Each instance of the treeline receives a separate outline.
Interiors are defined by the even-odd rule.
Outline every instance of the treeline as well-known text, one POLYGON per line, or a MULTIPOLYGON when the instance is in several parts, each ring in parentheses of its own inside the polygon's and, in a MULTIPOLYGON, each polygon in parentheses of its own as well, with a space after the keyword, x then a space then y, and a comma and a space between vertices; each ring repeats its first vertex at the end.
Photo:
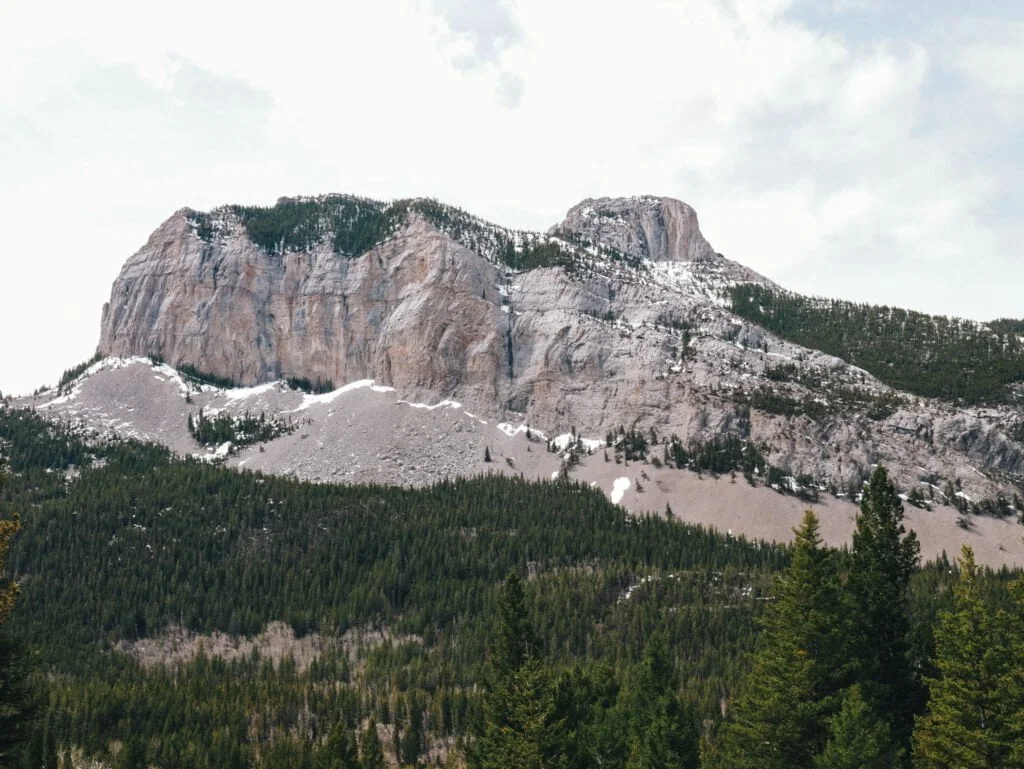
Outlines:
POLYGON ((894 388, 919 395, 971 404, 1007 402, 1011 397, 1010 384, 1024 382, 1024 346, 1015 320, 985 324, 888 307, 806 297, 754 284, 740 284, 731 289, 731 309, 738 315, 790 341, 837 356, 864 369, 894 388))
POLYGON ((235 416, 225 412, 218 413, 208 417, 202 408, 195 417, 191 412, 187 418, 187 427, 191 436, 202 446, 212 446, 230 443, 233 450, 257 443, 267 442, 295 431, 298 427, 294 423, 273 416, 269 417, 262 411, 258 416, 248 412, 240 416, 235 416))
POLYGON ((587 671, 559 675, 547 665, 524 609, 520 582, 514 574, 507 582, 490 651, 482 734, 466 752, 470 769, 506 767, 670 767, 720 769, 938 769, 1024 766, 1024 579, 996 585, 995 599, 965 546, 950 606, 933 616, 934 644, 923 654, 915 627, 914 577, 919 549, 915 536, 904 531, 902 506, 884 470, 879 468, 865 492, 849 559, 822 545, 816 517, 808 510, 793 545, 791 563, 777 579, 772 604, 760 620, 760 640, 747 674, 735 693, 722 700, 724 720, 701 727, 668 663, 662 641, 655 635, 640 664, 626 675, 624 686, 587 671))
MULTIPOLYGON (((10 622, 13 638, 32 647, 42 664, 36 687, 47 692, 47 705, 30 744, 32 766, 61 759, 71 747, 118 766, 277 767, 381 767, 385 759, 407 765, 468 763, 479 767, 692 766, 699 749, 706 766, 728 767, 731 740, 785 738, 796 769, 825 754, 843 708, 888 725, 886 748, 908 749, 915 718, 923 717, 928 680, 943 675, 941 621, 936 658, 935 618, 954 605, 949 564, 915 571, 916 550, 898 530, 899 502, 883 474, 867 491, 853 553, 827 551, 808 533, 795 548, 758 545, 667 520, 629 517, 597 491, 567 482, 536 484, 498 476, 451 482, 420 490, 375 486, 312 485, 176 459, 158 447, 123 441, 93 444, 29 411, 0 410, 0 435, 13 475, 0 493, 0 520, 20 510, 23 524, 6 563, 23 588, 10 622), (192 659, 144 668, 130 652, 139 640, 159 638, 171 627, 251 637, 281 619, 304 639, 320 633, 319 652, 274 663, 253 653, 227 663, 211 649, 192 659), (512 602, 501 583, 516 573, 521 595, 512 602), (524 641, 516 651, 501 629, 512 626, 524 641), (782 736, 756 731, 784 717, 782 736), (775 711, 754 704, 762 691, 775 711), (842 673, 826 672, 841 657, 842 673)), ((978 575, 974 589, 985 610, 1016 616, 1005 575, 978 575)), ((658 445, 656 436, 631 436, 633 450, 658 445)))
POLYGON ((501 579, 513 568, 530 573, 526 601, 546 657, 556 669, 576 664, 606 666, 615 679, 636 663, 652 630, 665 633, 675 674, 690 687, 694 712, 713 714, 721 692, 737 680, 771 574, 788 560, 784 548, 756 545, 667 521, 629 518, 596 491, 568 483, 534 484, 498 477, 446 483, 420 491, 379 486, 345 487, 305 484, 173 459, 164 450, 127 442, 92 445, 27 411, 0 411, 0 433, 15 473, 0 497, 0 514, 21 509, 24 523, 8 565, 24 588, 13 622, 17 636, 37 649, 48 672, 54 734, 39 744, 86 747, 91 755, 110 760, 122 745, 141 740, 146 760, 166 766, 208 766, 196 756, 232 756, 244 765, 262 765, 270 754, 315 760, 334 732, 360 745, 371 717, 380 725, 384 751, 441 755, 477 733, 483 718, 479 686, 501 579), (148 671, 114 648, 180 626, 195 632, 254 636, 273 620, 286 620, 299 635, 381 632, 388 641, 380 645, 327 648, 308 669, 250 659, 229 664, 210 658, 168 672, 148 671), (63 476, 70 464, 81 472, 73 483, 63 476), (256 732, 225 725, 263 723, 256 732))
MULTIPOLYGON (((576 252, 538 234, 513 232, 485 222, 460 209, 432 199, 408 199, 387 203, 345 195, 329 195, 316 198, 280 198, 274 206, 230 206, 226 209, 239 218, 250 240, 271 255, 310 250, 328 244, 334 252, 345 257, 358 257, 386 239, 414 213, 420 216, 464 246, 517 270, 528 270, 536 267, 557 266, 573 269, 576 264, 576 252)), ((211 243, 216 233, 214 214, 193 211, 188 214, 198 237, 211 243)), ((608 253, 613 258, 622 255, 608 253)))

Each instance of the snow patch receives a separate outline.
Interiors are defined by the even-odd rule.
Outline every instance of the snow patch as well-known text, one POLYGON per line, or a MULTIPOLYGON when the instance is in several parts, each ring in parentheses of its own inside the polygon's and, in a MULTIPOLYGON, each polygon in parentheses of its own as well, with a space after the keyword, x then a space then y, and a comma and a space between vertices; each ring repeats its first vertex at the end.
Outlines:
POLYGON ((224 396, 231 402, 253 398, 273 390, 278 386, 279 382, 272 382, 250 387, 229 389, 224 391, 224 396))
POLYGON ((530 434, 546 440, 546 435, 537 429, 530 426, 525 423, 521 423, 517 428, 508 423, 499 423, 496 428, 512 439, 519 433, 526 433, 528 429, 530 434))
POLYGON ((615 480, 610 495, 610 499, 613 504, 620 504, 625 492, 630 488, 631 484, 629 479, 625 477, 620 477, 615 480))
MULTIPOLYGON (((557 450, 563 451, 573 444, 577 441, 577 436, 571 434, 564 434, 554 437, 552 441, 557 450)), ((604 446, 605 442, 602 440, 579 438, 579 440, 585 449, 592 451, 604 446)))
POLYGON ((420 403, 415 403, 403 400, 398 400, 397 404, 403 404, 415 409, 424 409, 430 411, 440 408, 446 408, 461 409, 462 405, 460 402, 452 400, 444 400, 436 404, 431 405, 420 403))
POLYGON ((304 394, 302 403, 293 411, 301 411, 316 405, 327 404, 331 403, 339 397, 349 392, 359 389, 369 389, 375 392, 382 393, 394 392, 394 388, 385 386, 376 386, 373 379, 365 379, 351 382, 331 392, 322 394, 304 394))

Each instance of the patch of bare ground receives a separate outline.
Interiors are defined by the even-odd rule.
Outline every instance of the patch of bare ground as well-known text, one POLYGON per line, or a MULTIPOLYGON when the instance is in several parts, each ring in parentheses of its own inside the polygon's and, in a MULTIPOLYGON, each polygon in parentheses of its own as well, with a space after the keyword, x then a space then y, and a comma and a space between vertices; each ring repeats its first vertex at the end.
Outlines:
MULTIPOLYGON (((692 472, 636 463, 625 465, 602 461, 600 456, 592 456, 572 476, 582 482, 595 485, 611 496, 617 480, 629 480, 629 486, 622 493, 620 504, 635 514, 664 514, 669 504, 675 519, 709 527, 721 532, 774 542, 790 542, 806 508, 812 509, 821 520, 821 534, 827 544, 837 547, 851 546, 858 506, 852 502, 823 493, 816 504, 761 486, 751 486, 741 477, 699 475, 692 472)), ((954 507, 936 505, 929 511, 905 504, 905 525, 916 533, 921 543, 922 561, 936 560, 944 553, 952 560, 964 544, 971 545, 979 562, 994 568, 1024 566, 1024 528, 1014 520, 975 515, 964 518, 954 507)))
POLYGON ((160 635, 131 642, 122 641, 116 647, 118 651, 132 656, 144 667, 178 667, 196 659, 202 652, 206 657, 231 662, 247 658, 255 654, 262 660, 269 660, 276 668, 285 659, 293 660, 299 672, 304 672, 327 651, 344 651, 351 664, 356 664, 367 651, 387 643, 422 643, 422 638, 410 635, 396 635, 386 628, 353 628, 340 636, 327 636, 315 633, 298 638, 290 626, 282 622, 272 622, 259 634, 252 637, 231 635, 216 631, 210 634, 197 634, 177 626, 173 626, 160 635))

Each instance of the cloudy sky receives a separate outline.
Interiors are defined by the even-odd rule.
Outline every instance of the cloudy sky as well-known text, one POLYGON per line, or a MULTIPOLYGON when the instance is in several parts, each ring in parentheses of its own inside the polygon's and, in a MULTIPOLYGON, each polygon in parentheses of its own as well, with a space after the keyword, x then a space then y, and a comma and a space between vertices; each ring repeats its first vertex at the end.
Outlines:
POLYGON ((98 339, 100 309, 121 264, 171 212, 185 205, 201 209, 228 202, 271 203, 281 195, 346 192, 376 197, 435 196, 511 227, 546 228, 582 197, 649 193, 679 197, 697 208, 704 233, 716 249, 795 290, 985 319, 1024 315, 1024 159, 1024 11, 1016 0, 636 0, 292 0, 288 4, 208 0, 59 2, 0 3, 0 362, 0 391, 21 393, 55 380, 63 369, 90 356, 98 339))

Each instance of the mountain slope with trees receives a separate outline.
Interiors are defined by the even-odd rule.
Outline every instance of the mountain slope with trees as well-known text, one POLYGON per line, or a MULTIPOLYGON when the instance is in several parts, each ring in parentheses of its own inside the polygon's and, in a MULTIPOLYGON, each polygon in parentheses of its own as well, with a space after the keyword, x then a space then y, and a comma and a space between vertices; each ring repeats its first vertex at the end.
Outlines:
POLYGON ((130 442, 90 442, 27 411, 1 410, 0 437, 13 474, 0 495, 0 517, 21 509, 23 526, 9 552, 7 571, 20 582, 21 596, 8 624, 15 640, 36 648, 40 666, 33 685, 46 694, 45 717, 31 726, 27 757, 88 756, 120 766, 275 767, 380 767, 383 761, 488 767, 703 767, 780 766, 790 767, 896 766, 938 755, 966 729, 1005 766, 1015 766, 1015 734, 1021 722, 1019 633, 1024 595, 1010 573, 984 573, 965 560, 954 595, 949 565, 919 569, 913 538, 901 530, 902 505, 881 469, 866 490, 852 554, 822 548, 810 515, 792 548, 758 545, 663 520, 629 518, 598 493, 571 483, 531 484, 501 476, 453 482, 422 490, 311 485, 175 459, 163 449, 130 442), (248 636, 277 619, 321 645, 313 658, 220 657, 214 646, 178 661, 144 661, 131 653, 139 640, 160 638, 174 626, 248 636), (372 630, 380 642, 331 645, 348 630, 372 630), (981 729, 969 719, 980 701, 995 716, 981 729), (956 681, 982 669, 969 693, 956 681))
POLYGON ((981 404, 1021 402, 1020 391, 1011 386, 1024 384, 1024 340, 1019 321, 1002 320, 988 324, 894 308, 802 296, 767 286, 748 283, 731 288, 731 310, 741 317, 795 343, 834 355, 862 368, 893 388, 917 395, 974 405, 981 404))

